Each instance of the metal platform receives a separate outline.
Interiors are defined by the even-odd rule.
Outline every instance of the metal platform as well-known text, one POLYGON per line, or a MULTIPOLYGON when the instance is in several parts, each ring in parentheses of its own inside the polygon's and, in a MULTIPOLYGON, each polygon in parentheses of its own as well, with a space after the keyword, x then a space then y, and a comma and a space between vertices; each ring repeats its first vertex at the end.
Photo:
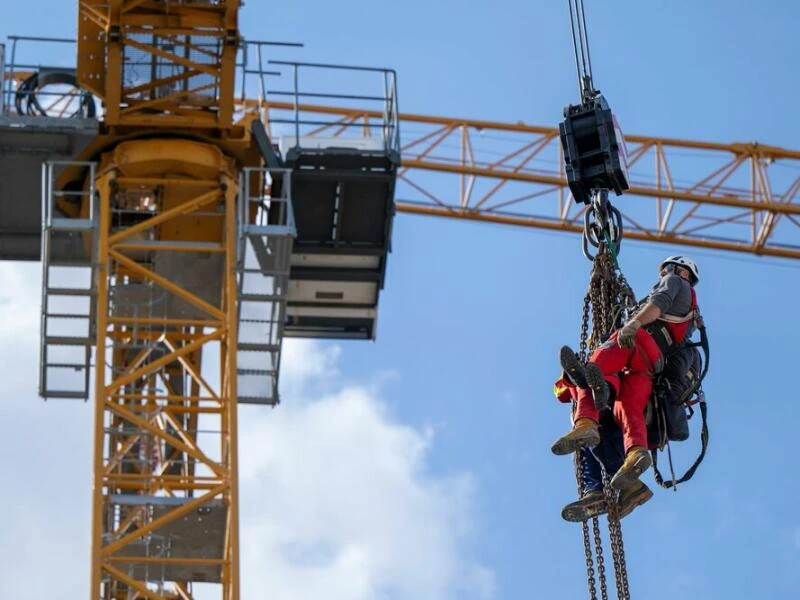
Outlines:
POLYGON ((297 231, 291 263, 291 278, 287 302, 287 318, 283 334, 289 337, 372 339, 376 337, 379 296, 384 284, 394 216, 394 193, 400 154, 395 74, 390 70, 298 63, 278 63, 294 69, 294 86, 295 112, 286 119, 270 118, 271 125, 287 125, 285 134, 278 137, 278 149, 282 161, 291 171, 292 198, 297 231), (316 121, 317 115, 308 116, 299 108, 303 96, 372 102, 383 115, 374 132, 362 123, 316 121), (304 92, 297 87, 298 72, 305 69, 340 70, 333 76, 341 78, 354 73, 380 77, 380 94, 351 96, 336 93, 304 92), (335 135, 324 135, 329 128, 335 135))
POLYGON ((397 161, 382 150, 364 150, 335 147, 319 150, 294 148, 287 153, 286 163, 292 170, 293 199, 298 231, 291 263, 291 284, 289 290, 286 335, 300 337, 330 337, 371 339, 375 337, 379 292, 383 288, 394 212, 393 200, 397 161))
MULTIPOLYGON (((147 536, 131 542, 115 552, 115 556, 132 560, 116 560, 116 565, 132 578, 151 582, 184 581, 211 583, 220 583, 222 574, 221 564, 224 559, 224 539, 228 509, 219 501, 210 501, 183 516, 155 529, 147 536)), ((183 498, 153 497, 137 495, 118 495, 111 498, 114 520, 118 521, 131 511, 135 510, 141 513, 140 521, 143 526, 154 522, 192 500, 183 498)))
MULTIPOLYGON (((61 61, 72 62, 71 52, 64 52, 67 48, 74 49, 74 45, 70 40, 10 36, 8 49, 0 43, 0 260, 40 260, 42 224, 42 170, 44 161, 74 160, 99 132, 93 104, 90 111, 82 102, 91 102, 91 97, 74 93, 75 87, 63 82, 74 79, 74 64, 48 65, 32 62, 41 59, 43 49, 55 62, 61 61)), ((62 247, 55 239, 51 249, 54 259, 61 258, 62 247)))
MULTIPOLYGON (((397 102, 396 76, 393 70, 306 63, 271 62, 292 78, 289 91, 263 85, 265 72, 259 59, 258 71, 244 69, 246 73, 257 74, 262 83, 262 98, 294 97, 295 109, 283 118, 270 111, 266 127, 253 127, 268 168, 288 170, 284 180, 291 184, 297 238, 291 246, 289 280, 279 288, 282 301, 273 306, 280 318, 280 337, 375 339, 380 293, 384 286, 394 214, 395 183, 400 162, 399 116, 397 102), (375 123, 319 122, 317 114, 306 115, 300 105, 304 98, 367 103, 384 116, 375 123), (309 81, 336 82, 344 86, 343 93, 311 91, 299 88, 298 72, 322 70, 322 76, 312 76, 309 81), (360 90, 351 78, 364 75, 378 79, 369 85, 379 93, 354 94, 360 90)), ((98 134, 100 127, 97 119, 82 116, 90 111, 76 112, 72 118, 20 114, 20 91, 34 73, 35 65, 14 64, 13 60, 0 69, 0 260, 41 260, 42 239, 42 166, 45 161, 74 160, 98 134)), ((54 235, 49 244, 50 260, 73 259, 80 233, 54 235)), ((281 269, 272 264, 259 276, 243 267, 239 275, 251 281, 256 277, 275 278, 281 269)), ((190 317, 192 310, 175 299, 167 312, 190 317)), ((133 288, 114 300, 119 304, 136 306, 136 292, 133 288)), ((257 255, 264 243, 259 234, 248 237, 249 253, 257 255)), ((180 264, 158 264, 169 272, 187 272, 180 264)), ((272 403, 276 395, 254 397, 253 402, 272 403)), ((281 179, 274 181, 273 197, 281 196, 281 179)), ((62 69, 68 78, 69 67, 45 67, 43 73, 62 69)), ((197 281, 186 282, 189 287, 197 287, 197 281)), ((275 224, 270 211, 269 225, 275 224)), ((198 271, 194 279, 203 279, 198 271)))
POLYGON ((52 117, 0 114, 0 260, 17 260, 36 261, 40 259, 42 224, 42 170, 44 162, 50 160, 73 160, 98 133, 98 122, 93 119, 63 119, 52 117))

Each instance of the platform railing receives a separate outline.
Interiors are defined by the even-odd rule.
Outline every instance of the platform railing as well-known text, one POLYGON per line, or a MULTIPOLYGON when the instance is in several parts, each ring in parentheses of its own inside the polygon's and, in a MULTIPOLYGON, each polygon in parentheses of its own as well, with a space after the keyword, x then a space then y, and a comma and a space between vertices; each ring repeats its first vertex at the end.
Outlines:
POLYGON ((245 168, 241 174, 239 201, 239 232, 237 266, 238 335, 237 340, 237 390, 239 403, 276 405, 279 401, 278 381, 289 281, 291 257, 296 230, 291 199, 291 178, 289 169, 245 168))
POLYGON ((43 166, 42 288, 40 364, 40 395, 44 398, 79 399, 88 400, 92 349, 94 343, 94 314, 96 298, 95 276, 97 215, 94 182, 95 163, 71 161, 47 161, 43 166), (60 168, 77 167, 89 169, 88 188, 74 191, 57 189, 55 179, 60 168), (88 206, 87 215, 71 218, 58 208, 61 201, 88 206), (61 244, 72 251, 53 251, 56 244, 61 244))
POLYGON ((386 153, 400 154, 400 138, 396 72, 392 69, 346 65, 270 60, 269 64, 291 68, 290 80, 281 88, 273 87, 266 89, 267 104, 270 108, 269 125, 283 127, 285 146, 299 148, 313 140, 316 148, 323 132, 332 131, 336 144, 369 150, 379 150, 386 153), (354 109, 352 117, 335 120, 318 111, 319 105, 342 106, 354 109), (363 109, 365 115, 380 114, 379 118, 360 118, 359 109, 363 109), (287 103, 291 104, 291 109, 274 109, 287 103), (355 94, 348 90, 364 91, 355 94), (373 144, 359 143, 372 140, 373 144))
MULTIPOLYGON (((0 44, 0 115, 102 118, 102 103, 78 86, 76 75, 76 40, 71 38, 24 36, 8 36, 6 44, 0 44), (51 90, 33 86, 32 77, 37 74, 62 75, 61 80, 51 85, 51 90), (72 110, 64 106, 69 100, 72 110)), ((240 44, 236 65, 236 117, 241 117, 243 113, 264 101, 269 87, 266 78, 281 75, 281 71, 265 69, 266 61, 263 55, 263 49, 269 47, 302 48, 302 43, 246 40, 240 44)), ((137 66, 134 59, 129 59, 125 67, 137 66)))
POLYGON ((23 116, 41 116, 65 118, 92 118, 96 116, 97 101, 88 92, 81 90, 77 82, 74 61, 63 57, 74 57, 75 40, 66 38, 24 36, 8 36, 8 43, 0 52, 3 56, 0 60, 0 114, 23 116))

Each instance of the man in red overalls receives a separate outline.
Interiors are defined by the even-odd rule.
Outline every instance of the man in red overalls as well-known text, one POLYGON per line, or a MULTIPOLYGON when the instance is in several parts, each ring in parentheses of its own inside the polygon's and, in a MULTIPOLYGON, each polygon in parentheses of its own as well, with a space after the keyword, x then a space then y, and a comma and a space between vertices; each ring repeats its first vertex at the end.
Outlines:
POLYGON ((625 461, 611 480, 611 487, 616 490, 628 489, 653 463, 647 448, 647 435, 644 412, 652 390, 652 377, 663 367, 664 353, 671 346, 684 340, 692 324, 697 305, 694 287, 699 281, 699 267, 690 259, 683 256, 671 256, 660 264, 660 280, 652 289, 643 307, 621 328, 613 333, 607 341, 596 349, 585 366, 579 360, 576 354, 566 345, 561 350, 561 364, 565 373, 577 388, 577 407, 575 412, 573 429, 553 444, 552 451, 559 456, 569 454, 581 448, 596 446, 601 441, 598 428, 599 410, 609 407, 609 399, 617 401, 613 403, 614 416, 623 433, 625 461))

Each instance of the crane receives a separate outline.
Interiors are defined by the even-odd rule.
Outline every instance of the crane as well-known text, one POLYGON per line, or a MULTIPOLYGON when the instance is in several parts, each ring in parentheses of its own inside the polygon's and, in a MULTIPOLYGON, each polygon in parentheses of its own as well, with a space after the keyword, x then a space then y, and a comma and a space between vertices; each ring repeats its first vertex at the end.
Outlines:
MULTIPOLYGON (((774 166, 797 167, 800 152, 756 143, 718 143, 627 134, 628 164, 633 180, 622 209, 627 239, 793 259, 800 258, 796 235, 800 208, 796 202, 800 188, 800 177, 779 172, 774 166)), ((406 187, 398 191, 398 212, 496 223, 575 233, 582 233, 585 208, 570 201, 558 128, 523 124, 400 113, 400 125, 403 132, 402 165, 397 177, 406 187)), ((316 130, 318 134, 342 135, 346 124, 372 122, 382 116, 377 112, 344 106, 300 105, 310 119, 328 115, 334 123, 316 130)), ((293 110, 293 106, 282 101, 268 104, 273 111, 293 110)))
MULTIPOLYGON (((0 258, 43 261, 42 395, 47 398, 88 398, 93 388, 95 408, 91 586, 92 598, 192 598, 195 583, 217 584, 221 599, 239 598, 237 403, 276 405, 282 339, 289 336, 373 339, 378 299, 387 265, 394 211, 579 232, 584 210, 571 204, 555 128, 399 113, 394 71, 301 63, 275 64, 292 75, 291 89, 284 94, 269 87, 236 97, 237 76, 252 75, 262 84, 267 71, 242 59, 243 48, 261 54, 262 44, 245 45, 238 33, 238 0, 172 4, 143 0, 80 1, 76 70, 73 74, 18 63, 13 55, 4 72, 3 174, 15 196, 36 197, 44 157, 44 203, 31 203, 1 224, 0 258), (299 75, 319 69, 354 71, 379 79, 378 94, 324 94, 299 87, 299 75), (220 381, 207 377, 209 357, 218 357, 220 381), (100 120, 92 112, 95 99, 104 106, 100 120), (340 103, 308 104, 315 97, 340 103), (379 108, 356 108, 364 100, 379 108), (50 101, 46 87, 57 87, 50 101)), ((781 179, 770 165, 798 162, 799 152, 755 144, 720 144, 629 136, 629 168, 651 165, 652 172, 634 172, 625 211, 626 238, 790 258, 800 257, 796 233, 800 179, 781 179), (672 161, 672 153, 692 151, 691 159, 672 161)))

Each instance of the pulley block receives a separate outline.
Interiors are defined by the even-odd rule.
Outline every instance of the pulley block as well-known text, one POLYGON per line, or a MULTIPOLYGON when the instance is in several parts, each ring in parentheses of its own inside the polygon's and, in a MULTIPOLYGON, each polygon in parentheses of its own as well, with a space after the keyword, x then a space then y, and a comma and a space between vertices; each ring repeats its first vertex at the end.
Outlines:
POLYGON ((569 105, 564 110, 564 120, 559 127, 568 184, 576 203, 590 204, 592 190, 605 189, 614 191, 616 195, 620 195, 629 188, 627 168, 627 160, 623 136, 618 124, 605 98, 599 93, 577 105, 569 105))

